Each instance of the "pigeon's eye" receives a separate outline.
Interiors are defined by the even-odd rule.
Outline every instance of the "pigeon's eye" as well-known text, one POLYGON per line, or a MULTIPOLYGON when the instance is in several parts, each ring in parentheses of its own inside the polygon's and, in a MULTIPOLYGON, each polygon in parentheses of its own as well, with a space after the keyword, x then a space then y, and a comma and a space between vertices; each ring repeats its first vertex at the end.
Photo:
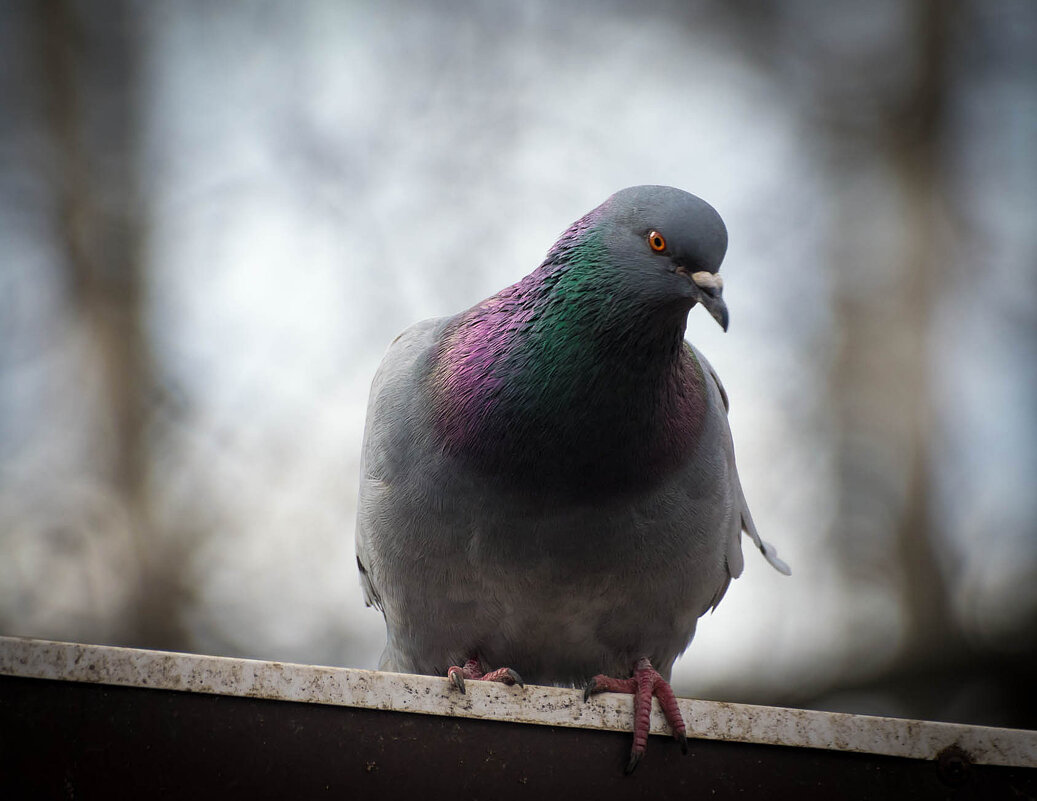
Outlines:
POLYGON ((656 252, 663 252, 666 248, 666 240, 658 231, 652 230, 648 234, 648 243, 651 249, 656 252))

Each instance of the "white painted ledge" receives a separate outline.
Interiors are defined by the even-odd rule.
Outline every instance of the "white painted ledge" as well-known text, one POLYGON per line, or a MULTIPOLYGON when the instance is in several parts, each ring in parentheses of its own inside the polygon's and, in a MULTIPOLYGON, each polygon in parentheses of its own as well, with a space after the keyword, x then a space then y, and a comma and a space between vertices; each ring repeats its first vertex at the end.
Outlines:
MULTIPOLYGON (((605 692, 584 703, 581 691, 531 685, 523 689, 486 682, 468 682, 465 696, 457 692, 446 678, 58 642, 0 636, 0 675, 301 702, 522 723, 632 732, 632 697, 605 692)), ((679 699, 680 709, 692 738, 844 751, 929 760, 953 744, 967 752, 972 763, 1037 768, 1037 731, 1022 730, 679 699)), ((668 727, 656 701, 652 717, 652 734, 669 735, 668 727)))

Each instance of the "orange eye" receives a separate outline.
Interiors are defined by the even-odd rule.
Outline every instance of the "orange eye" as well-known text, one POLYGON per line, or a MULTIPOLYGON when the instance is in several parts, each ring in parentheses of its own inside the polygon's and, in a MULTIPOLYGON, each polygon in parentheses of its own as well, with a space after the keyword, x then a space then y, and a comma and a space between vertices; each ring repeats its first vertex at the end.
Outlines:
POLYGON ((648 242, 650 247, 653 251, 660 252, 664 251, 666 248, 666 240, 658 231, 652 230, 648 234, 648 242))

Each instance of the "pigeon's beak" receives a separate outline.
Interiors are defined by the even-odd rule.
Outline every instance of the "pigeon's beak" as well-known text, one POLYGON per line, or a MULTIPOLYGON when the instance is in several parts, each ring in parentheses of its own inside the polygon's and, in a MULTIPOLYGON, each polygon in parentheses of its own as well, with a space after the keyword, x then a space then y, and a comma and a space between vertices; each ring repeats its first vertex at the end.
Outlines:
POLYGON ((718 274, 706 271, 693 272, 690 277, 692 281, 701 291, 698 299, 726 333, 729 320, 728 310, 722 298, 723 281, 718 274))

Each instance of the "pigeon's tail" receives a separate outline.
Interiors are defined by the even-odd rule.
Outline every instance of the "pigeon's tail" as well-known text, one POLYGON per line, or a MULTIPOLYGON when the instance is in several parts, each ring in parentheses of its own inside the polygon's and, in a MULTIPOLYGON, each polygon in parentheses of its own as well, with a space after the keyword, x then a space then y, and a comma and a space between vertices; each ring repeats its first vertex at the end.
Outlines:
POLYGON ((791 568, 777 554, 776 547, 762 540, 756 528, 743 495, 741 504, 742 516, 742 530, 748 534, 770 565, 784 575, 791 575, 791 568))

